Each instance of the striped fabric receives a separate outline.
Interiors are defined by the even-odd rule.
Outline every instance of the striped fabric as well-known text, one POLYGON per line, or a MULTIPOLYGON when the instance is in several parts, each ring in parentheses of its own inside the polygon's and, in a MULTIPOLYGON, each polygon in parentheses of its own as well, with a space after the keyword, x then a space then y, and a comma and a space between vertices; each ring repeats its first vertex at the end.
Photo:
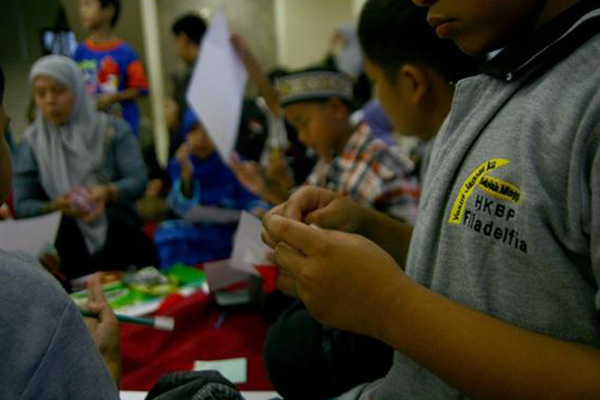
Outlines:
POLYGON ((361 123, 349 140, 342 153, 329 163, 320 160, 305 183, 326 188, 346 196, 350 196, 353 200, 362 205, 372 207, 397 219, 408 223, 413 224, 416 218, 420 190, 420 186, 416 174, 414 163, 397 148, 389 146, 382 141, 374 137, 367 125, 361 123))

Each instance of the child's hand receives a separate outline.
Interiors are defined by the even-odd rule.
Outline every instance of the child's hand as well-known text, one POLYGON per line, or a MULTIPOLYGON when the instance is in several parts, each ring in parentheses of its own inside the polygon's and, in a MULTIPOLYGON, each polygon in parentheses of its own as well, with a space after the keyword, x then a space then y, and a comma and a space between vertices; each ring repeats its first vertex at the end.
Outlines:
POLYGON ((153 179, 148 182, 144 196, 144 197, 148 197, 157 198, 162 196, 162 195, 165 191, 165 184, 162 180, 157 178, 158 179, 153 179))
POLYGON ((231 158, 230 165, 238 180, 247 190, 258 195, 262 194, 266 185, 266 181, 263 170, 259 164, 253 161, 242 161, 238 155, 234 154, 231 158))
POLYGON ((379 331, 387 317, 386 313, 406 277, 391 256, 372 242, 357 235, 316 228, 294 220, 270 214, 263 221, 266 232, 272 240, 273 259, 281 271, 277 281, 278 287, 285 292, 299 297, 313 316, 325 325, 377 337, 379 331))
MULTIPOLYGON (((338 230, 350 233, 358 233, 362 229, 364 214, 364 208, 353 202, 348 198, 326 189, 313 186, 305 186, 296 191, 286 202, 272 209, 267 215, 278 215, 309 224, 314 224, 322 228, 338 230)), ((263 240, 270 245, 274 245, 267 232, 263 232, 263 240)))
POLYGON ((185 142, 178 148, 175 154, 175 158, 176 158, 182 170, 189 170, 193 171, 193 164, 190 158, 191 152, 191 146, 189 142, 185 142))
POLYGON ((97 97, 97 109, 101 111, 104 111, 117 101, 114 93, 106 93, 98 96, 97 97))
POLYGON ((287 164, 284 157, 281 155, 281 151, 277 150, 278 151, 274 151, 270 159, 267 173, 269 178, 281 186, 289 190, 293 187, 294 183, 292 178, 287 164))
POLYGON ((104 293, 102 289, 99 274, 95 274, 87 281, 87 287, 89 295, 87 304, 83 308, 98 315, 98 318, 85 318, 85 323, 109 370, 118 386, 120 381, 121 367, 120 342, 118 322, 114 313, 106 300, 104 293))

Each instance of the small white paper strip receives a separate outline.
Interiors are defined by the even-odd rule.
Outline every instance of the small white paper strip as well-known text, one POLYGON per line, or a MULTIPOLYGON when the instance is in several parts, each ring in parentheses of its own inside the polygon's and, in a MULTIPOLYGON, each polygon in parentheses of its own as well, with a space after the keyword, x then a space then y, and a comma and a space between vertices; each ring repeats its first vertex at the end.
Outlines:
POLYGON ((229 359, 214 361, 196 361, 194 364, 194 371, 213 370, 220 372, 223 376, 235 384, 242 384, 247 382, 247 358, 233 358, 233 359, 229 359))

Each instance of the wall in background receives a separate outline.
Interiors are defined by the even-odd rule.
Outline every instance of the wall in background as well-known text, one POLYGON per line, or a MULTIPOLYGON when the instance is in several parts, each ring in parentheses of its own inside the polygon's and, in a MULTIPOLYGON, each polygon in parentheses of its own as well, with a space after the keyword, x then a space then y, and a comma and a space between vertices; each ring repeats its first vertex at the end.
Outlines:
POLYGON ((276 61, 275 42, 274 13, 273 0, 176 0, 157 0, 157 6, 159 14, 161 35, 161 44, 164 59, 170 61, 164 64, 167 72, 175 72, 182 69, 183 65, 177 58, 173 44, 173 39, 171 33, 171 26, 178 17, 188 13, 197 13, 209 21, 213 13, 222 6, 226 14, 230 30, 244 36, 263 67, 267 69, 275 65, 276 61))
POLYGON ((41 30, 54 27, 61 8, 59 0, 2 0, 2 11, 0 15, 0 61, 6 75, 5 109, 11 118, 13 131, 18 140, 28 124, 26 116, 31 96, 28 79, 28 75, 31 64, 42 55, 41 36, 41 30))
POLYGON ((278 62, 283 65, 295 69, 301 68, 311 64, 317 63, 323 60, 329 48, 332 36, 336 27, 341 23, 354 20, 355 0, 275 0, 276 14, 276 29, 278 62))
MULTIPOLYGON (((209 18, 219 6, 224 8, 232 31, 240 33, 246 38, 265 70, 279 64, 291 68, 298 68, 321 61, 328 49, 331 37, 336 26, 340 23, 355 19, 365 0, 155 0, 159 16, 159 29, 165 83, 169 74, 182 69, 182 64, 177 60, 170 29, 175 19, 184 13, 195 12, 209 18)), ((78 0, 2 0, 3 11, 0 15, 0 59, 8 78, 6 98, 7 108, 13 119, 16 133, 22 132, 27 124, 25 115, 29 102, 28 72, 33 61, 42 54, 40 36, 41 29, 55 26, 62 5, 65 11, 69 24, 81 41, 88 34, 82 29, 78 16, 78 0)), ((142 60, 146 61, 140 6, 140 2, 150 0, 122 0, 122 10, 121 19, 116 29, 117 34, 135 47, 142 60)), ((139 102, 146 125, 150 130, 150 108, 147 99, 139 102)))

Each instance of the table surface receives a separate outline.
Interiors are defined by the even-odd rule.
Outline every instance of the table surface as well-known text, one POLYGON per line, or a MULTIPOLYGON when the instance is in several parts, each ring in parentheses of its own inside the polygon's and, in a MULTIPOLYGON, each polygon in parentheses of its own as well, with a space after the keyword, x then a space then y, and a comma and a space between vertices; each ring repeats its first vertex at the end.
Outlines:
POLYGON ((238 385, 240 391, 268 391, 273 390, 267 376, 262 353, 262 346, 270 323, 255 309, 249 306, 221 308, 217 305, 212 297, 200 291, 187 297, 175 295, 167 299, 156 314, 173 317, 175 321, 175 329, 171 332, 158 331, 144 326, 129 324, 121 324, 121 339, 123 370, 121 389, 132 391, 148 391, 160 377, 170 372, 192 370, 195 360, 218 360, 242 357, 247 358, 247 376, 246 383, 238 385))

